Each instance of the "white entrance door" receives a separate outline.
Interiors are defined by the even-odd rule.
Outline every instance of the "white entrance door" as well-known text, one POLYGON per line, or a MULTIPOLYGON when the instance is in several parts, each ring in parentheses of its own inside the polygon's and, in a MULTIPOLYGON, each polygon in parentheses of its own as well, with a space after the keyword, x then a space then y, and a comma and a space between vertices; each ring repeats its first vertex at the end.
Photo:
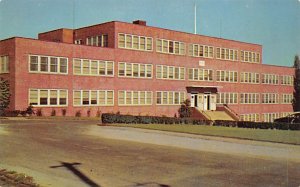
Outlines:
POLYGON ((200 110, 204 110, 204 104, 203 99, 204 101, 204 95, 202 94, 198 94, 198 109, 200 110))
POLYGON ((216 95, 215 94, 211 94, 210 97, 210 110, 216 110, 216 95))
POLYGON ((198 94, 191 94, 191 107, 198 107, 198 94))
POLYGON ((209 110, 209 106, 210 94, 204 94, 203 103, 203 110, 209 110))

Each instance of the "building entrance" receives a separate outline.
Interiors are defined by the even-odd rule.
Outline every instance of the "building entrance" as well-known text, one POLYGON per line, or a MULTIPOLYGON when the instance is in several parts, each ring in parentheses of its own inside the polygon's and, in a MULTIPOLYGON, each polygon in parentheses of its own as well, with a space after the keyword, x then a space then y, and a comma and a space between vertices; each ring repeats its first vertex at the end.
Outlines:
POLYGON ((191 96, 191 107, 194 107, 199 109, 200 110, 216 110, 216 94, 206 93, 192 93, 191 96))

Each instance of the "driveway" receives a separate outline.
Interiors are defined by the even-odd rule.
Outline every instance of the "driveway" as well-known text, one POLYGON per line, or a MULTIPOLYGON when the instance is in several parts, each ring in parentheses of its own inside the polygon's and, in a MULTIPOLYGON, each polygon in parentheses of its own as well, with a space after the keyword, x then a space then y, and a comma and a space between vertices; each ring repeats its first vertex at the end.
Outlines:
POLYGON ((22 121, 0 120, 0 168, 23 172, 34 177, 36 181, 44 186, 73 186, 117 186, 198 186, 300 186, 300 163, 296 156, 299 151, 299 146, 290 146, 277 144, 250 142, 235 142, 229 139, 211 139, 199 136, 150 131, 127 128, 103 127, 96 126, 95 121, 66 121, 26 120, 22 121))

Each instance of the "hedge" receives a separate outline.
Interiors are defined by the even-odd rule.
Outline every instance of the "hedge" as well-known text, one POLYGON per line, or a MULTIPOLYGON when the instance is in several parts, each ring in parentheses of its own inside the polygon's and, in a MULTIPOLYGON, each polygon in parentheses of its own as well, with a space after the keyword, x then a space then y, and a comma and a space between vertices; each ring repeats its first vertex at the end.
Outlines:
POLYGON ((101 117, 102 123, 116 123, 135 124, 185 124, 204 125, 208 125, 212 122, 211 121, 203 120, 197 120, 189 118, 185 118, 167 117, 147 116, 139 116, 127 115, 115 114, 107 113, 103 113, 101 117))
POLYGON ((260 122, 238 121, 233 121, 217 120, 213 122, 214 121, 204 120, 200 120, 188 118, 165 117, 149 116, 140 116, 126 115, 107 113, 103 113, 101 117, 102 123, 106 124, 107 123, 114 123, 137 124, 183 124, 206 125, 220 126, 229 127, 247 128, 258 129, 267 129, 290 130, 300 130, 300 124, 279 123, 279 122, 274 123, 268 122, 260 122))

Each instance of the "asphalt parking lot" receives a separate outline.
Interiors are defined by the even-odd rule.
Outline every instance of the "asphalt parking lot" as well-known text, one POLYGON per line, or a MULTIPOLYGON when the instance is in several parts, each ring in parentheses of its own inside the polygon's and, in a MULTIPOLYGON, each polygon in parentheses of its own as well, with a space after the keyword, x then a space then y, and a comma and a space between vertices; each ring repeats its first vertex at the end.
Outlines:
POLYGON ((296 160, 246 156, 229 153, 212 152, 179 148, 165 145, 157 145, 123 140, 112 137, 103 136, 91 133, 96 127, 96 121, 64 121, 30 120, 15 121, 11 120, 0 120, 0 168, 12 170, 33 176, 38 183, 44 186, 109 186, 123 187, 132 186, 213 186, 300 186, 300 163, 296 160))

